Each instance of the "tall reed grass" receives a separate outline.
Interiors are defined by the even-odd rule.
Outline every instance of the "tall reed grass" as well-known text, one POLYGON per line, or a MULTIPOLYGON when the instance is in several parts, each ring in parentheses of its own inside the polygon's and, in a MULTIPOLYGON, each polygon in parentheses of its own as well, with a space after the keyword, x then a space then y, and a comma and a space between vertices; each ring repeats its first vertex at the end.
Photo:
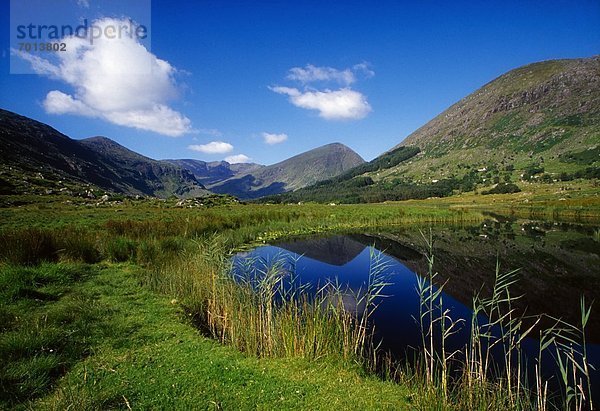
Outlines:
POLYGON ((100 261, 102 257, 101 246, 96 233, 77 228, 51 229, 28 228, 20 230, 5 230, 0 233, 0 260, 11 264, 26 265, 37 265, 44 261, 51 262, 63 260, 93 263, 100 261))
POLYGON ((590 372, 593 367, 588 361, 585 332, 591 309, 582 297, 580 306, 581 314, 581 324, 574 325, 557 318, 551 318, 553 325, 545 329, 539 328, 543 315, 531 316, 517 313, 514 302, 523 296, 511 294, 511 288, 518 280, 518 270, 503 273, 497 263, 493 291, 487 298, 478 293, 473 297, 472 314, 469 326, 469 339, 462 349, 449 352, 446 342, 466 319, 453 319, 449 310, 444 306, 443 297, 444 284, 435 286, 437 274, 434 270, 433 241, 431 236, 425 239, 429 250, 427 275, 418 279, 417 290, 420 300, 419 317, 417 321, 421 331, 421 351, 413 369, 404 369, 403 381, 410 381, 421 394, 420 399, 426 408, 442 398, 444 409, 489 409, 542 410, 558 409, 567 410, 594 410, 590 372), (534 337, 535 332, 538 338, 537 356, 532 364, 526 357, 523 345, 526 338, 534 337), (557 378, 559 382, 559 392, 553 392, 549 388, 550 381, 557 378), (534 365, 534 376, 528 374, 528 365, 534 365), (547 365, 548 352, 553 360, 547 365), (451 369, 460 370, 452 374, 451 369))
POLYGON ((300 284, 295 274, 295 261, 283 257, 269 261, 263 260, 248 260, 234 268, 226 257, 226 239, 216 236, 196 241, 195 245, 177 258, 176 262, 170 262, 153 271, 147 280, 151 286, 176 297, 194 317, 198 326, 211 336, 225 343, 257 356, 318 358, 326 356, 362 362, 373 357, 372 330, 368 322, 387 283, 384 276, 386 265, 378 254, 373 254, 369 280, 364 290, 352 291, 335 282, 328 282, 318 287, 300 284))

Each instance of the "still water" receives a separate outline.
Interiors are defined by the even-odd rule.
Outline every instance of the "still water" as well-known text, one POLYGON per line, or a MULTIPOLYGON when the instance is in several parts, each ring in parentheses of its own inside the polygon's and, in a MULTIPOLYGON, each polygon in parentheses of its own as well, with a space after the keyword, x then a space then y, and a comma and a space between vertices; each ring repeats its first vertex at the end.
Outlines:
MULTIPOLYGON (((516 304, 517 311, 529 315, 546 314, 577 324, 580 320, 580 297, 585 296, 588 303, 595 301, 586 331, 588 352, 592 363, 600 368, 600 229, 591 226, 529 221, 504 221, 490 220, 478 225, 468 226, 438 226, 426 230, 425 237, 433 236, 435 261, 434 270, 439 273, 437 284, 446 283, 443 295, 444 306, 451 310, 452 319, 465 319, 463 330, 449 340, 450 349, 462 348, 468 340, 472 301, 474 294, 490 295, 498 263, 502 272, 519 269, 519 281, 513 286, 513 295, 524 295, 516 304)), ((386 232, 355 233, 299 238, 262 246, 234 256, 234 267, 243 265, 245 261, 258 259, 264 262, 285 259, 294 262, 298 282, 316 286, 328 280, 337 281, 352 290, 366 289, 372 252, 382 253, 381 257, 387 263, 386 274, 391 284, 384 290, 387 297, 382 299, 372 319, 377 339, 384 349, 400 358, 420 345, 421 334, 415 320, 419 312, 419 299, 416 289, 418 276, 427 274, 427 262, 425 258, 426 243, 422 232, 413 228, 386 232)), ((539 344, 533 337, 524 342, 525 352, 533 358, 539 344)), ((599 372, 593 374, 594 391, 598 392, 600 383, 599 372)), ((549 319, 543 325, 550 325, 549 319)))

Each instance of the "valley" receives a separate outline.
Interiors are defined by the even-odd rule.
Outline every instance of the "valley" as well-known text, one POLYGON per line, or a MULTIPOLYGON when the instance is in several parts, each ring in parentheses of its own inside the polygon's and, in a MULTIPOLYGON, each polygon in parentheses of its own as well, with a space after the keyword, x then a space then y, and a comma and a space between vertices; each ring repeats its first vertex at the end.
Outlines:
POLYGON ((600 243, 600 57, 539 62, 511 70, 459 101, 392 147, 378 147, 381 154, 368 161, 344 144, 332 142, 268 165, 195 159, 151 159, 101 135, 75 140, 44 123, 0 109, 0 353, 0 409, 248 409, 252 408, 371 409, 571 409, 575 401, 583 409, 599 396, 598 372, 590 367, 599 359, 598 298, 600 243))

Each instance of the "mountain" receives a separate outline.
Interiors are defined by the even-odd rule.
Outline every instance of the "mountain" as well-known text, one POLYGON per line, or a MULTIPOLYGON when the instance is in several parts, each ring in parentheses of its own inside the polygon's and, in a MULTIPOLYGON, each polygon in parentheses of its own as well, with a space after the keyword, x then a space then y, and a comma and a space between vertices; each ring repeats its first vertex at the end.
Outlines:
POLYGON ((117 193, 163 197, 174 195, 181 197, 203 196, 209 193, 195 178, 191 172, 171 164, 150 159, 134 152, 105 137, 98 137, 82 140, 73 140, 49 126, 26 117, 0 109, 0 192, 5 194, 14 193, 50 193, 54 191, 79 191, 94 187, 117 193))
POLYGON ((57 192, 88 194, 95 188, 130 195, 145 195, 165 198, 173 195, 183 198, 209 195, 208 187, 218 194, 230 194, 243 198, 255 198, 269 194, 275 194, 299 188, 336 175, 365 162, 360 156, 342 144, 334 143, 311 150, 270 166, 249 163, 233 164, 224 161, 210 162, 189 159, 160 161, 149 158, 128 149, 108 138, 99 136, 80 140, 74 140, 45 124, 5 110, 0 110, 0 194, 28 193, 33 194, 49 194, 57 192))
POLYGON ((527 65, 511 71, 490 82, 453 105, 378 158, 338 177, 267 201, 302 201, 306 200, 356 202, 395 200, 441 196, 478 189, 485 193, 517 192, 531 181, 550 183, 581 178, 600 178, 600 56, 590 58, 546 61, 527 65))
POLYGON ((58 181, 66 180, 79 184, 90 184, 115 192, 165 197, 173 194, 182 197, 207 194, 205 187, 216 193, 225 193, 248 199, 269 196, 264 201, 372 202, 446 196, 476 190, 483 194, 521 191, 532 181, 549 184, 576 179, 600 178, 600 56, 583 59, 555 60, 526 65, 504 74, 458 102, 407 137, 395 147, 368 163, 346 146, 336 143, 317 148, 270 166, 231 164, 224 162, 207 163, 195 160, 156 161, 133 152, 108 139, 99 137, 80 141, 73 140, 46 125, 0 109, 0 193, 31 192, 31 187, 50 190, 61 187, 58 181))
POLYGON ((311 150, 269 166, 257 167, 243 171, 223 181, 206 185, 210 190, 216 193, 233 195, 245 199, 261 197, 298 189, 322 180, 336 176, 356 166, 365 162, 358 154, 348 147, 340 143, 332 143, 311 150))
POLYGON ((354 239, 352 235, 339 235, 335 236, 318 238, 311 237, 308 241, 302 238, 292 238, 282 242, 278 242, 276 246, 296 254, 331 265, 340 266, 344 266, 353 260, 371 244, 366 245, 354 239))
POLYGON ((205 185, 217 184, 235 176, 251 172, 265 166, 253 163, 243 163, 231 164, 225 161, 205 162, 200 160, 190 159, 175 159, 171 160, 163 160, 167 162, 188 170, 192 172, 198 181, 205 185))
POLYGON ((457 172, 465 166, 482 167, 492 164, 524 170, 529 165, 536 164, 544 167, 549 173, 558 173, 569 167, 565 166, 567 156, 593 149, 596 153, 595 160, 599 159, 597 148, 600 143, 600 56, 592 58, 548 61, 527 65, 506 73, 455 104, 410 135, 399 146, 419 146, 425 155, 419 166, 401 167, 399 171, 409 171, 414 176, 430 168, 432 172, 426 174, 433 178, 457 172))
POLYGON ((198 182, 192 173, 185 169, 167 162, 154 160, 139 154, 124 147, 109 138, 99 136, 80 140, 78 142, 99 154, 102 162, 130 184, 132 189, 140 191, 145 194, 165 198, 172 195, 180 197, 192 197, 203 196, 209 193, 202 184, 198 182))

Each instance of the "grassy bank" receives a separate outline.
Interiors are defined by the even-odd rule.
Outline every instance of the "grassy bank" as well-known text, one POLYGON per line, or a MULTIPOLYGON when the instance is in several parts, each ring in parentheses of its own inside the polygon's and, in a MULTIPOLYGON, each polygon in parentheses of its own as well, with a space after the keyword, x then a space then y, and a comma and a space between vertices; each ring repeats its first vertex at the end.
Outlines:
POLYGON ((535 219, 572 222, 600 222, 600 198, 598 194, 598 183, 594 181, 586 181, 573 185, 551 185, 539 183, 527 183, 523 185, 523 191, 518 193, 483 195, 471 192, 449 197, 424 200, 413 200, 402 203, 407 205, 457 208, 472 211, 491 212, 514 218, 535 219))
POLYGON ((186 316, 180 305, 140 285, 144 271, 131 264, 103 264, 94 265, 46 263, 35 268, 2 267, 2 290, 8 288, 7 280, 15 291, 10 301, 2 306, 3 319, 11 318, 9 328, 5 325, 0 336, 2 392, 0 408, 27 409, 170 409, 252 409, 258 404, 263 409, 283 408, 342 409, 354 407, 361 409, 398 409, 407 406, 408 392, 402 387, 367 376, 358 368, 327 359, 311 362, 298 358, 264 359, 244 355, 201 335, 186 316), (13 280, 17 273, 19 278, 29 277, 17 286, 13 280), (45 299, 35 298, 45 294, 45 299))

